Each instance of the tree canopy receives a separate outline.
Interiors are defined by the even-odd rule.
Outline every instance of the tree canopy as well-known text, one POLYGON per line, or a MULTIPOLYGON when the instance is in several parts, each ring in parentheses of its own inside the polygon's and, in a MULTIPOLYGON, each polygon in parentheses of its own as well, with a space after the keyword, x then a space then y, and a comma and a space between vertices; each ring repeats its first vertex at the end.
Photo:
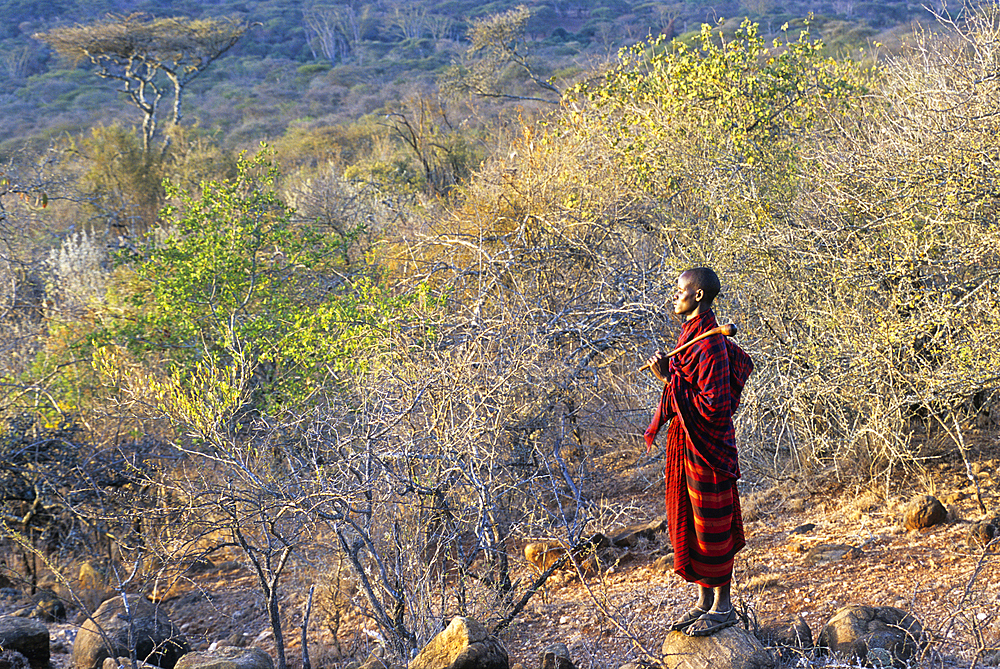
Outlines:
POLYGON ((86 59, 97 67, 98 76, 122 82, 122 90, 143 114, 143 131, 144 147, 147 154, 157 129, 156 115, 160 101, 169 88, 174 92, 170 124, 177 124, 181 119, 182 96, 186 86, 243 37, 249 27, 246 22, 224 19, 156 18, 141 14, 124 15, 109 15, 106 19, 90 24, 56 28, 34 36, 77 64, 86 59))

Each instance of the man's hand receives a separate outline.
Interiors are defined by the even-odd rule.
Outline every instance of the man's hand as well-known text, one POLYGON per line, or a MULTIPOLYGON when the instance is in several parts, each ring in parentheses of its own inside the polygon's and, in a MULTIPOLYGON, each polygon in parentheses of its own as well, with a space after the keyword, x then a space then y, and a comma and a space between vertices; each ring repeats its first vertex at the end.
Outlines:
POLYGON ((668 380, 667 374, 668 372, 669 359, 666 357, 666 353, 661 350, 657 350, 647 361, 646 364, 655 377, 665 384, 668 380))

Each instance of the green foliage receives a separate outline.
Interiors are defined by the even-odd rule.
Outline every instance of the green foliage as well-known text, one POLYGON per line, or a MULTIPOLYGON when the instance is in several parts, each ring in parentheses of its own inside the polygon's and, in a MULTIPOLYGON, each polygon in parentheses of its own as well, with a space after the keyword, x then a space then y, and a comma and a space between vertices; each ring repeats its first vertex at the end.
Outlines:
POLYGON ((695 48, 678 42, 666 47, 660 39, 621 52, 619 65, 609 74, 606 84, 579 90, 607 113, 613 148, 621 153, 638 182, 659 188, 666 182, 674 193, 694 186, 689 180, 680 180, 692 158, 701 166, 708 162, 718 165, 721 171, 739 177, 751 176, 749 189, 757 199, 768 195, 758 189, 771 181, 775 186, 792 178, 797 139, 832 108, 863 91, 861 73, 852 63, 841 63, 822 56, 823 44, 803 30, 795 40, 774 40, 770 45, 760 36, 757 25, 745 20, 731 41, 704 25, 695 48))
POLYGON ((178 387, 193 378, 237 379, 250 385, 245 389, 255 410, 280 414, 322 400, 323 394, 347 374, 365 371, 391 355, 385 343, 395 327, 418 316, 413 310, 420 296, 394 296, 373 270, 343 265, 343 249, 362 228, 346 231, 344 235, 323 234, 309 224, 296 222, 290 209, 280 201, 273 189, 276 172, 263 153, 239 161, 234 179, 204 182, 199 196, 168 184, 169 205, 164 211, 165 228, 151 239, 134 263, 135 281, 130 302, 134 320, 123 321, 97 339, 124 345, 137 360, 161 360, 178 387))

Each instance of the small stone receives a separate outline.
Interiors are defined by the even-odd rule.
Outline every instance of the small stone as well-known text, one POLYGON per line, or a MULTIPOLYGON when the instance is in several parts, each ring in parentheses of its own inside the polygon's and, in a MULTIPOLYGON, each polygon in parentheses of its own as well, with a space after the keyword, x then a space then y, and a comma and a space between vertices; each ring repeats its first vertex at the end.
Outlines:
POLYGON ((947 516, 947 511, 940 501, 929 495, 922 495, 913 498, 904 511, 904 525, 907 530, 916 530, 928 528, 943 522, 947 516))
POLYGON ((789 534, 805 534, 815 529, 816 525, 813 523, 806 523, 795 528, 790 531, 789 534))
POLYGON ((576 669, 565 643, 554 643, 545 648, 541 653, 540 664, 540 669, 576 669))
POLYGON ((820 544, 810 548, 804 557, 803 562, 810 565, 818 565, 827 564, 841 560, 858 559, 864 554, 859 548, 844 544, 820 544))

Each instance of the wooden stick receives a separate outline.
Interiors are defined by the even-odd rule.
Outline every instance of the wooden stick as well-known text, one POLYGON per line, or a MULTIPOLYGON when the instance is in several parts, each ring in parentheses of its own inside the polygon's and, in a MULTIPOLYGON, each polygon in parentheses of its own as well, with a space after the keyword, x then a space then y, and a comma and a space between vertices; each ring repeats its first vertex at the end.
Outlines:
MULTIPOLYGON (((721 334, 727 337, 733 337, 738 331, 736 324, 726 324, 712 329, 696 337, 666 354, 665 358, 669 358, 683 351, 695 343, 710 336, 721 334)), ((649 369, 652 365, 648 363, 639 368, 639 372, 649 369)))

